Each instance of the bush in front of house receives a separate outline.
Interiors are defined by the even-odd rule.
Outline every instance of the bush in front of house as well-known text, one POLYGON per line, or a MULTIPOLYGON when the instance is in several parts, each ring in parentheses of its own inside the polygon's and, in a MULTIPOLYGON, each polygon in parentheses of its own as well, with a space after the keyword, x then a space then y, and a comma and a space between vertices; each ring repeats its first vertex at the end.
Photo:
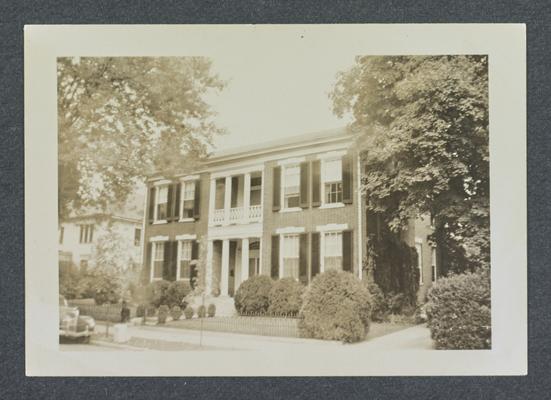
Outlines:
POLYGON ((136 317, 141 318, 143 318, 146 314, 146 306, 143 304, 139 304, 136 309, 136 317))
POLYGON ((428 292, 428 301, 425 308, 428 320, 427 324, 431 332, 431 337, 439 349, 491 349, 491 307, 490 272, 485 269, 474 273, 469 272, 439 279, 428 292))
POLYGON ((370 304, 369 292, 363 283, 351 273, 342 271, 330 270, 315 277, 305 292, 303 304, 300 312, 299 331, 302 337, 330 340, 338 340, 346 343, 364 340, 369 328, 370 304))
POLYGON ((184 315, 186 319, 190 319, 193 318, 194 313, 195 313, 193 308, 192 307, 188 305, 184 310, 184 315))
POLYGON ((189 283, 185 281, 174 281, 169 284, 166 290, 165 295, 165 300, 166 304, 172 307, 176 305, 177 306, 182 306, 184 298, 192 291, 191 287, 189 283))
POLYGON ((167 304, 166 299, 166 293, 171 283, 171 282, 164 280, 158 280, 150 283, 146 286, 145 295, 147 303, 157 308, 164 304, 165 305, 167 304))
POLYGON ((172 307, 170 313, 173 320, 175 321, 180 319, 183 313, 181 308, 179 308, 181 307, 176 305, 172 307))
POLYGON ((165 323, 170 311, 169 307, 166 305, 162 305, 159 307, 158 314, 158 324, 163 324, 165 323))
POLYGON ((206 307, 204 305, 200 305, 197 310, 197 316, 200 318, 204 318, 206 315, 206 307))
POLYGON ((262 314, 267 312, 269 307, 269 296, 274 282, 270 277, 262 275, 257 275, 249 278, 241 284, 235 294, 234 299, 235 308, 239 314, 262 314))
POLYGON ((367 281, 367 289, 370 295, 371 309, 371 313, 370 317, 371 321, 378 322, 382 322, 387 320, 388 316, 388 308, 387 301, 383 292, 377 284, 372 279, 368 278, 367 281))
POLYGON ((269 293, 269 302, 268 313, 272 315, 297 315, 302 305, 302 299, 301 297, 304 291, 304 286, 293 278, 287 277, 274 282, 269 293))
POLYGON ((216 312, 216 308, 215 304, 212 303, 208 305, 207 310, 207 314, 210 318, 214 317, 216 312))

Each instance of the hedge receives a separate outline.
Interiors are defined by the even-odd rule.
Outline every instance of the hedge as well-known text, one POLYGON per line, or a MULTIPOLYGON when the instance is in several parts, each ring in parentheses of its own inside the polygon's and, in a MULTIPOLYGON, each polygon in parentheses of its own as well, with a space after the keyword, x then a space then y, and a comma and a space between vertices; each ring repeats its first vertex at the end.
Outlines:
POLYGON ((269 302, 268 313, 274 315, 297 315, 300 310, 302 303, 302 299, 301 297, 304 291, 304 286, 293 278, 287 277, 274 282, 269 294, 269 302))
POLYGON ((235 308, 239 314, 260 313, 266 313, 269 307, 269 297, 274 281, 268 276, 259 275, 251 277, 241 284, 235 294, 234 299, 235 308))

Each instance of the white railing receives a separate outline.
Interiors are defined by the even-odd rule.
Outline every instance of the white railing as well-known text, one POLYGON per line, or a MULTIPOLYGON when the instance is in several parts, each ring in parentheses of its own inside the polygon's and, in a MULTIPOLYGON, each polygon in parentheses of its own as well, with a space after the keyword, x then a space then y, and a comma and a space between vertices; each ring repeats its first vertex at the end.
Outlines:
POLYGON ((244 217, 244 208, 242 207, 233 207, 235 208, 230 208, 229 213, 229 219, 230 223, 242 222, 242 221, 244 217))
POLYGON ((212 224, 221 224, 224 222, 225 216, 225 210, 223 209, 214 209, 212 213, 212 219, 211 217, 212 224))
POLYGON ((254 221, 260 221, 262 217, 262 206, 260 205, 254 205, 249 207, 249 220, 254 221))

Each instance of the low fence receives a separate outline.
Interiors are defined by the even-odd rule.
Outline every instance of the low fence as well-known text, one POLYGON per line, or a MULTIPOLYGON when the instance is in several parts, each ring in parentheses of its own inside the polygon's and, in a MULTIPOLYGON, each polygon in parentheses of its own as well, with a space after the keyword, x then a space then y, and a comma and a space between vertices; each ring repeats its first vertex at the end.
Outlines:
POLYGON ((182 319, 170 322, 166 325, 187 329, 209 331, 213 331, 267 336, 290 337, 300 337, 298 326, 299 318, 292 316, 270 316, 258 315, 244 315, 228 317, 222 317, 182 319))
MULTIPOLYGON (((99 305, 82 303, 77 301, 69 301, 69 305, 73 306, 78 307, 80 315, 84 315, 93 317, 96 321, 121 322, 121 311, 122 307, 121 304, 109 304, 99 305)), ((134 317, 136 313, 136 308, 129 305, 130 313, 130 318, 134 317)))

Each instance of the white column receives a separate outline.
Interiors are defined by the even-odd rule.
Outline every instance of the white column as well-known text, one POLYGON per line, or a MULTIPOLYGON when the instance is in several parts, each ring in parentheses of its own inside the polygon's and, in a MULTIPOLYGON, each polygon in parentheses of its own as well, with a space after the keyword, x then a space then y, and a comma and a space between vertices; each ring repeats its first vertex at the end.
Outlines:
POLYGON ((241 283, 248 279, 249 275, 249 238, 243 238, 242 241, 241 262, 242 260, 241 271, 241 283))
POLYGON ((211 178, 210 182, 209 201, 209 218, 210 222, 212 222, 214 213, 215 206, 216 192, 216 180, 217 179, 211 178))
POLYGON ((222 250, 221 273, 220 291, 222 296, 228 296, 229 276, 229 239, 223 239, 222 250))
POLYGON ((231 187, 232 177, 228 175, 225 179, 225 194, 224 201, 225 225, 229 224, 229 219, 231 203, 231 187))
POLYGON ((205 283, 206 287, 206 295, 210 295, 212 292, 213 270, 213 241, 208 239, 207 244, 207 250, 206 269, 205 273, 206 281, 205 283))
POLYGON ((247 172, 244 176, 244 218, 246 223, 248 223, 249 219, 249 215, 250 199, 251 176, 250 172, 247 172))

